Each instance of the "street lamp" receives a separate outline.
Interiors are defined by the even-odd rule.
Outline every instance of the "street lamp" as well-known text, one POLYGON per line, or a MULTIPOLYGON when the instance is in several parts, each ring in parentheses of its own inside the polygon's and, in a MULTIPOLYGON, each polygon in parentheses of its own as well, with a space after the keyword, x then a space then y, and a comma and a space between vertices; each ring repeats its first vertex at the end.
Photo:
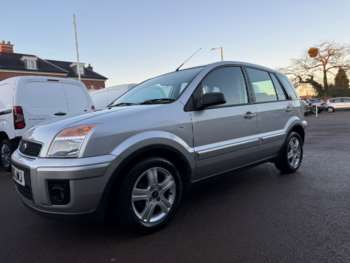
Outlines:
POLYGON ((220 48, 221 61, 223 61, 224 60, 223 47, 218 47, 210 49, 210 51, 219 50, 220 48))

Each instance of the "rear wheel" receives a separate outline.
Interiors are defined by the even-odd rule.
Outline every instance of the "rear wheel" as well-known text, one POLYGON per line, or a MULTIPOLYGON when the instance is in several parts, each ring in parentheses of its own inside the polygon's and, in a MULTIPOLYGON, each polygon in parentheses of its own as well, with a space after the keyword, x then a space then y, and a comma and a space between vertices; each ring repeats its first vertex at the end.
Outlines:
POLYGON ((126 176, 119 189, 117 195, 117 204, 114 215, 120 218, 122 223, 132 227, 134 229, 147 233, 155 231, 167 224, 174 215, 181 201, 183 188, 182 181, 178 171, 174 165, 166 159, 158 158, 149 158, 135 165, 126 176))
POLYGON ((303 159, 303 141, 301 137, 298 133, 295 132, 291 132, 288 136, 286 141, 280 153, 280 157, 276 160, 275 164, 276 166, 282 173, 287 174, 296 172, 300 167, 303 159))
POLYGON ((328 112, 335 112, 335 109, 332 107, 328 107, 328 112))
POLYGON ((8 139, 3 139, 0 143, 0 161, 1 165, 6 171, 10 171, 11 169, 11 155, 13 151, 13 147, 11 143, 8 139))

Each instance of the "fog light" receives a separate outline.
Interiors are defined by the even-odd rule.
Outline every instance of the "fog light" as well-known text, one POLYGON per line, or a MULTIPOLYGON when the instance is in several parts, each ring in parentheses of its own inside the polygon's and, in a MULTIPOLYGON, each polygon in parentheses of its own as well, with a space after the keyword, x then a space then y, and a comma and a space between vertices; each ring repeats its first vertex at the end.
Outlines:
POLYGON ((48 183, 48 189, 50 200, 53 205, 65 205, 69 203, 70 199, 70 193, 69 180, 49 180, 48 183))

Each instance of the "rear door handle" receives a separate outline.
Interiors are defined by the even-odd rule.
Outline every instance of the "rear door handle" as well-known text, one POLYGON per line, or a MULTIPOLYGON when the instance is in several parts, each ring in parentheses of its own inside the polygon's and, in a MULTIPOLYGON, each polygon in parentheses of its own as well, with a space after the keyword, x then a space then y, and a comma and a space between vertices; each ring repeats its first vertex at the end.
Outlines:
POLYGON ((294 108, 290 105, 288 105, 285 110, 287 112, 291 112, 293 109, 294 108))
POLYGON ((60 112, 58 112, 53 115, 57 116, 64 116, 68 113, 60 112))
POLYGON ((244 115, 244 118, 247 119, 251 119, 257 116, 257 114, 249 111, 250 112, 246 112, 244 115))

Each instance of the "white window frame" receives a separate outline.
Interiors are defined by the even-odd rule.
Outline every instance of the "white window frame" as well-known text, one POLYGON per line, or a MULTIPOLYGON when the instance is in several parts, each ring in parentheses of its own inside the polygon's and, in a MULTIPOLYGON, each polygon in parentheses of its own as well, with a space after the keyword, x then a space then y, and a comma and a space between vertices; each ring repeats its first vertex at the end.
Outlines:
POLYGON ((37 57, 25 56, 23 56, 22 59, 23 63, 24 61, 25 67, 28 70, 38 70, 37 63, 37 57))

